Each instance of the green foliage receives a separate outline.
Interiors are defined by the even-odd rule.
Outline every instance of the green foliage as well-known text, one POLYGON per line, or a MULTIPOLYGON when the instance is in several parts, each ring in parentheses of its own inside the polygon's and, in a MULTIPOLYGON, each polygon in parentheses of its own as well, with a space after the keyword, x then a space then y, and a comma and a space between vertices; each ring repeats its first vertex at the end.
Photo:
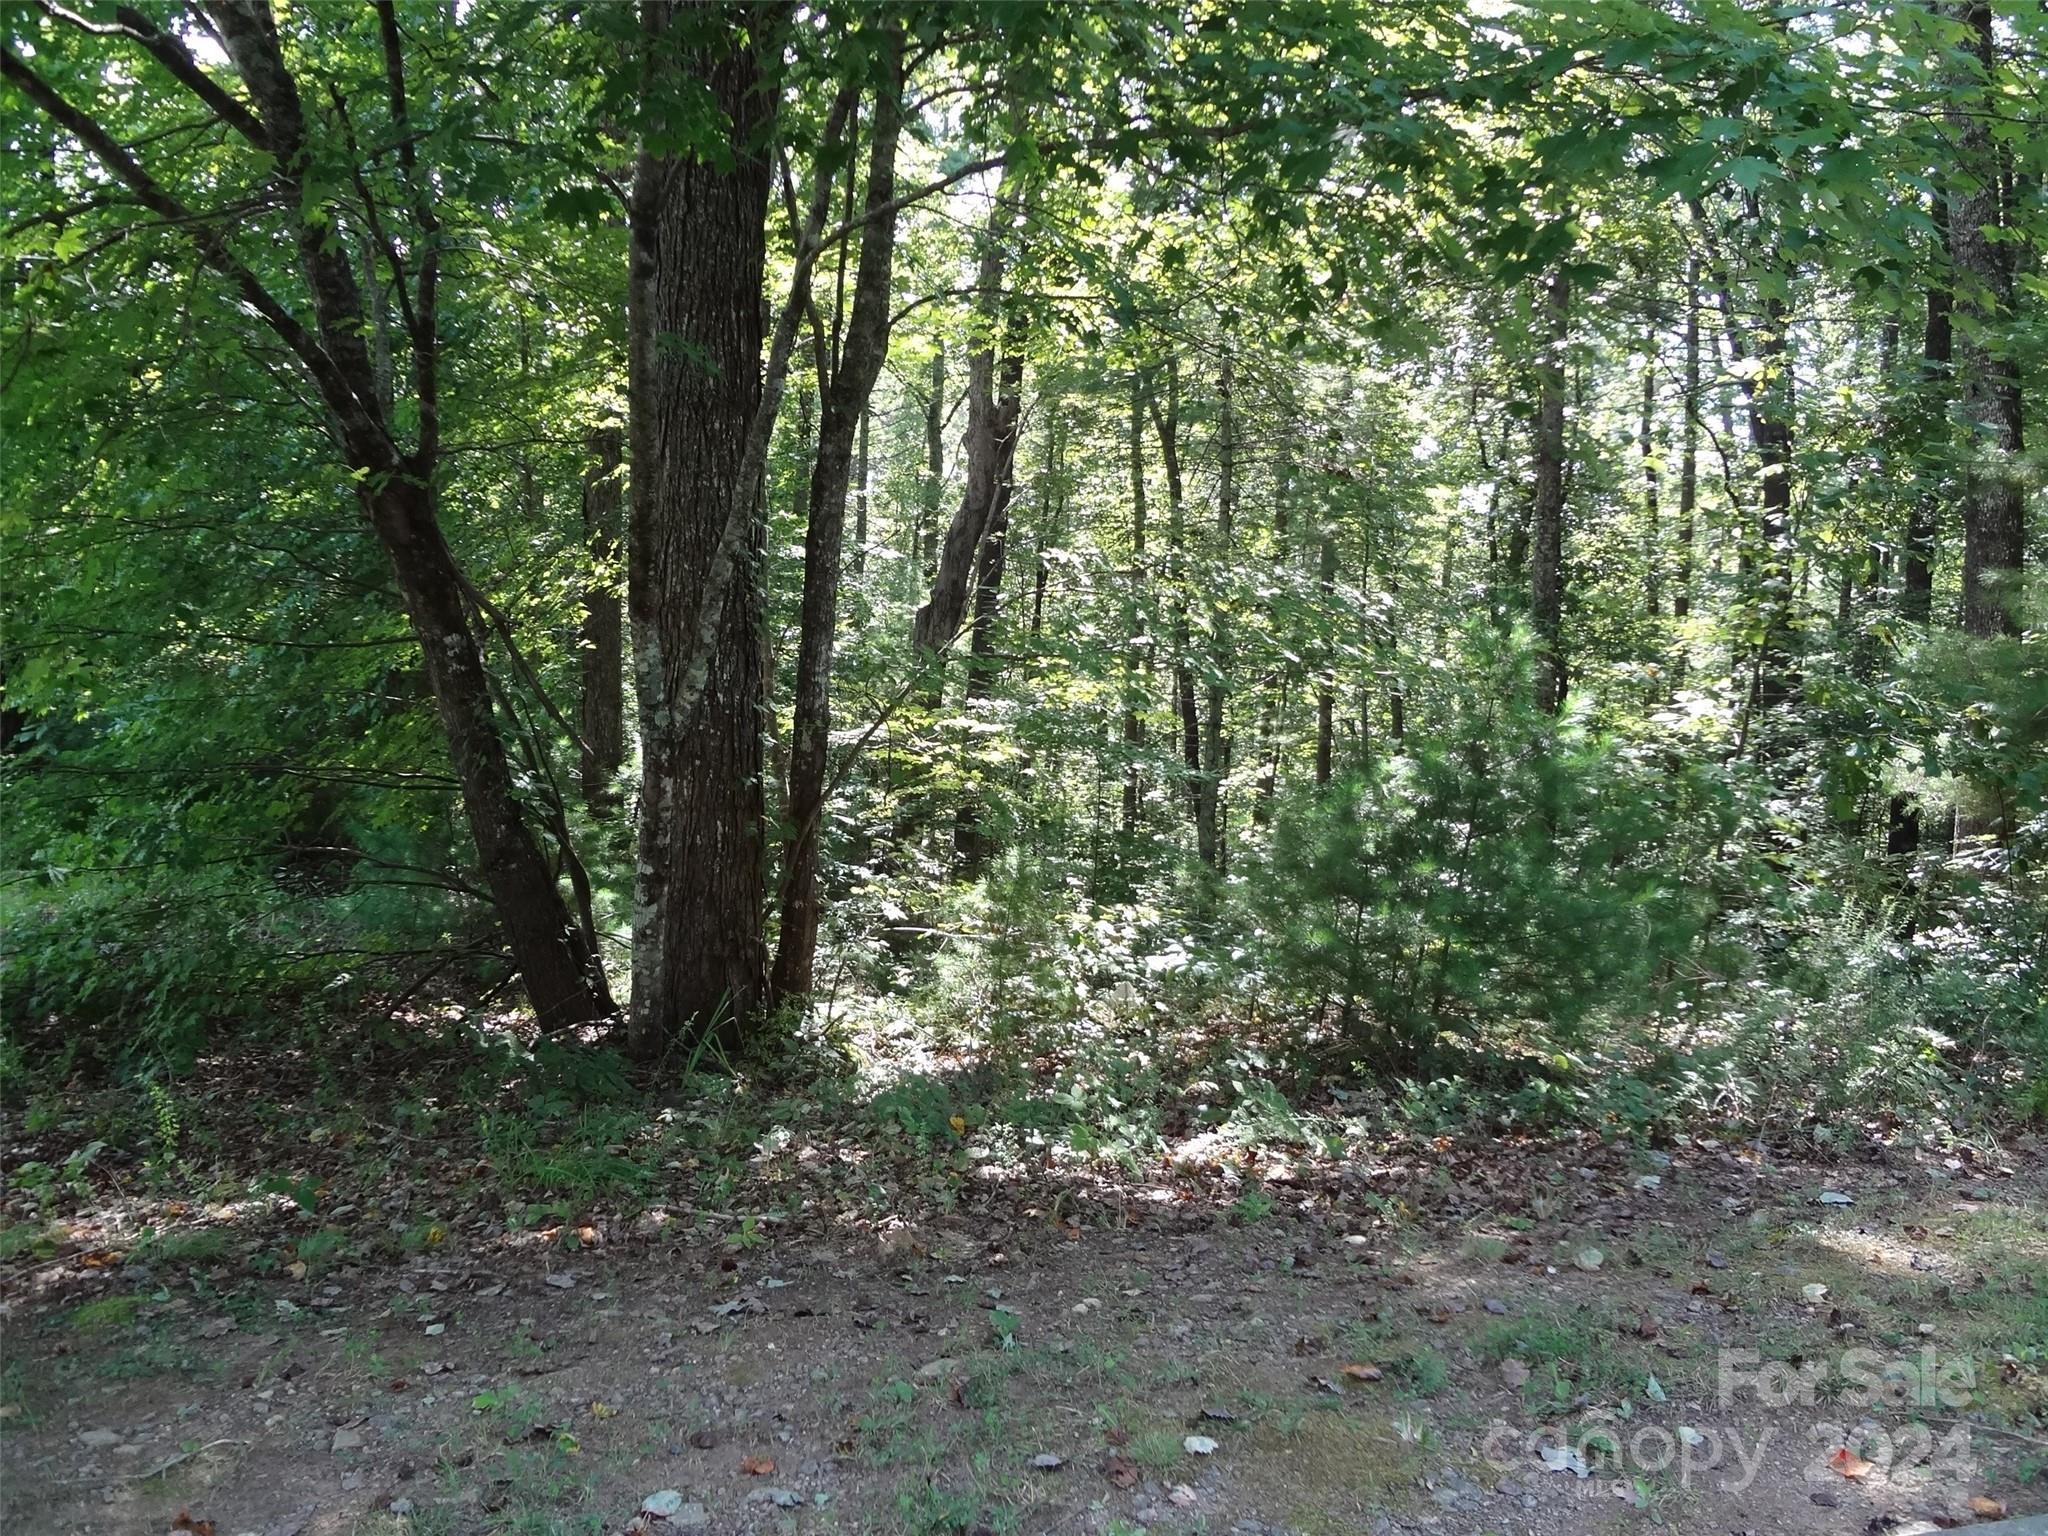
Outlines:
POLYGON ((1431 733, 1325 791, 1306 792, 1281 810, 1262 908, 1277 974, 1298 1000, 1335 1004, 1345 1040, 1375 1069, 1473 1060, 1508 1047, 1551 1052, 1575 1046, 1590 1012, 1615 998, 1655 999, 1680 960, 1700 948, 1712 915, 1711 898, 1693 879, 1729 831, 1730 791, 1709 772, 1640 746, 1555 726, 1530 708, 1516 674, 1490 635, 1474 630, 1476 684, 1431 733))

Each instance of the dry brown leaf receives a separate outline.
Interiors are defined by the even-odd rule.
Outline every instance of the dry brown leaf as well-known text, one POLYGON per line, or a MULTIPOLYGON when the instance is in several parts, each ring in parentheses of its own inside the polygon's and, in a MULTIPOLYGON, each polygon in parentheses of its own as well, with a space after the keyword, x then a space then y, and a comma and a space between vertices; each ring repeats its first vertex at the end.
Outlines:
POLYGON ((740 1469, 743 1474, 749 1476, 763 1476, 773 1474, 777 1468, 773 1458, 751 1455, 742 1458, 740 1469))
POLYGON ((194 1519, 187 1511, 181 1510, 172 1523, 172 1531, 188 1533, 192 1536, 215 1536, 215 1523, 209 1520, 194 1519))
POLYGON ((1828 1465, 1845 1479, 1860 1480, 1875 1469, 1875 1464, 1856 1455, 1845 1446, 1836 1450, 1829 1460, 1828 1465))
POLYGON ((1972 1495, 1967 1502, 1969 1508, 1974 1515, 1986 1519, 2001 1519, 2007 1514, 2007 1508, 2003 1502, 1983 1495, 1972 1495))
POLYGON ((1380 1381, 1383 1377, 1383 1372, 1376 1364, 1364 1363, 1350 1363, 1342 1366, 1342 1375, 1348 1378, 1361 1381, 1380 1381))
POLYGON ((1118 1488, 1127 1489, 1136 1485, 1141 1475, 1139 1467, 1131 1459, 1120 1454, 1112 1454, 1105 1463, 1104 1472, 1109 1481, 1118 1488))

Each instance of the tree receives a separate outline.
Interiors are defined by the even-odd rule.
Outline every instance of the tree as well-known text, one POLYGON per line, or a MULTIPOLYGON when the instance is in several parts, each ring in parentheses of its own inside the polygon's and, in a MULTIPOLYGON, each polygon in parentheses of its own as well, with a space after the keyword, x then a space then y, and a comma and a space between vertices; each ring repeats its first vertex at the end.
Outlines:
MULTIPOLYGON (((856 433, 865 441, 868 402, 888 350, 896 217, 895 166, 901 114, 901 38, 893 28, 884 28, 879 47, 859 260, 845 333, 836 349, 819 332, 816 343, 823 407, 807 507, 802 600, 784 845, 780 933, 771 990, 777 999, 799 998, 810 992, 819 925, 818 853, 831 723, 830 690, 842 572, 843 531, 856 433)), ((863 455, 861 498, 865 519, 865 451, 863 455)))
MULTIPOLYGON (((310 108, 294 53, 314 57, 305 28, 323 21, 308 14, 282 30, 264 0, 225 0, 205 13, 243 95, 196 59, 183 37, 132 11, 105 25, 72 18, 79 31, 131 44, 236 136, 228 165, 242 196, 209 209, 159 179, 89 107, 81 107, 10 48, 0 58, 5 76, 141 208, 186 235, 231 302, 258 317, 319 401, 368 526, 389 560, 462 792, 480 872, 539 1020, 550 1029, 605 1019, 613 1008, 589 934, 573 920, 520 801, 493 704, 478 635, 488 621, 438 518, 445 473, 440 432, 442 259, 448 238, 434 166, 423 163, 408 84, 404 31, 394 0, 377 4, 373 17, 384 92, 381 104, 349 99, 333 76, 310 108), (408 432, 366 337, 371 328, 359 281, 337 229, 358 232, 371 244, 401 305, 411 378, 404 416, 417 424, 408 432), (240 249, 281 235, 297 250, 297 271, 290 280, 261 274, 240 249), (375 121, 396 146, 374 182, 353 141, 375 121), (332 167, 352 165, 353 176, 333 180, 332 167)), ((336 40, 343 46, 369 46, 351 23, 336 40)))

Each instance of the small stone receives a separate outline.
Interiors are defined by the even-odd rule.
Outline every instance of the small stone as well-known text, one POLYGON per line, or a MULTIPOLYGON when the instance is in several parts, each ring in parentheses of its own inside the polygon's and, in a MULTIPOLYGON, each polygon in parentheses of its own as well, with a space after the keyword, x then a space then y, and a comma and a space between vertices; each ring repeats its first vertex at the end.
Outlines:
POLYGON ((110 1429, 100 1428, 83 1432, 77 1437, 80 1444, 90 1449, 107 1449, 119 1444, 122 1438, 119 1433, 110 1429))
POLYGON ((1052 1453, 1042 1453, 1034 1457, 1031 1464, 1036 1469, 1042 1471, 1055 1471, 1064 1465, 1064 1458, 1052 1453))
POLYGON ((562 1289, 574 1288, 576 1282, 575 1277, 565 1272, 549 1273, 545 1278, 545 1283, 551 1287, 562 1289))
POLYGON ((365 1439, 358 1429, 350 1428, 343 1428, 335 1431, 330 1446, 330 1451, 335 1454, 363 1449, 365 1439))
POLYGON ((391 1514, 399 1516, 407 1516, 413 1514, 416 1507, 413 1500, 404 1496, 391 1501, 387 1508, 391 1514))
POLYGON ((643 1499, 641 1511, 650 1516, 661 1519, 667 1519, 677 1514, 684 1502, 682 1494, 676 1490, 660 1490, 643 1499))
POLYGON ((1486 1298, 1483 1303, 1484 1310, 1491 1315, 1504 1316, 1508 1314, 1509 1309, 1506 1303, 1496 1298, 1486 1298))

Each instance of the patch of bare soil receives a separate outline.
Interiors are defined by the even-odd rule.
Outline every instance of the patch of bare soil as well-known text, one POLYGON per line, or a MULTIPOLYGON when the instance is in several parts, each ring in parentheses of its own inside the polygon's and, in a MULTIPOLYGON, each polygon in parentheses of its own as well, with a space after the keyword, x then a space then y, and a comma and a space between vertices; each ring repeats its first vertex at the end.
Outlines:
POLYGON ((1768 1536, 1940 1529, 2048 1508, 2048 1209, 2038 1151, 1981 1165, 1931 1156, 1814 1167, 1702 1141, 1654 1154, 1588 1144, 1507 1147, 1446 1141, 1380 1165, 1349 1164, 1230 1205, 1181 1169, 1119 1187, 1006 1189, 883 1231, 823 1217, 715 1236, 652 1215, 552 1235, 454 1236, 392 1266, 229 1275, 227 1264, 17 1264, 8 1278, 7 1389, 0 1441, 8 1531, 299 1536, 375 1533, 985 1532, 1340 1533, 1554 1536, 1644 1530, 1768 1536))

